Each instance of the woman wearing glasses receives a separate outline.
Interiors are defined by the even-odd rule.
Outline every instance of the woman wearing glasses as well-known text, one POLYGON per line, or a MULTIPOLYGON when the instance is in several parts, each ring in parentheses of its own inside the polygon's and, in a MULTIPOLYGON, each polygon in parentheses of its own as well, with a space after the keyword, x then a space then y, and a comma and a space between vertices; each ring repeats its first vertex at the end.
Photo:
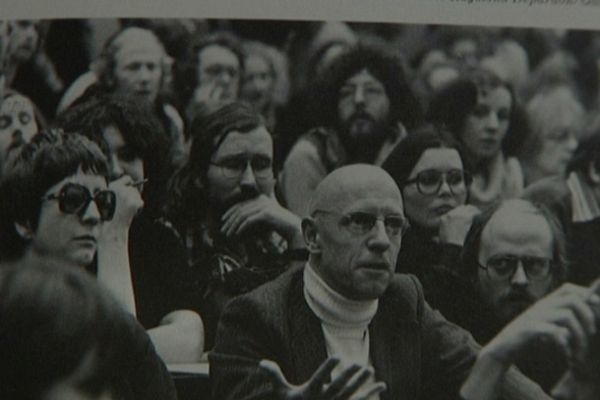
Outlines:
POLYGON ((454 276, 452 269, 458 256, 472 219, 479 211, 474 207, 467 205, 468 191, 470 179, 459 145, 445 137, 442 130, 434 127, 426 127, 410 135, 396 147, 382 166, 394 179, 401 190, 404 204, 404 211, 411 227, 403 238, 397 264, 397 272, 415 274, 423 283, 426 300, 434 307, 443 307, 446 318, 453 320, 453 313, 450 307, 455 304, 454 300, 450 301, 446 296, 455 296, 458 277, 454 276))

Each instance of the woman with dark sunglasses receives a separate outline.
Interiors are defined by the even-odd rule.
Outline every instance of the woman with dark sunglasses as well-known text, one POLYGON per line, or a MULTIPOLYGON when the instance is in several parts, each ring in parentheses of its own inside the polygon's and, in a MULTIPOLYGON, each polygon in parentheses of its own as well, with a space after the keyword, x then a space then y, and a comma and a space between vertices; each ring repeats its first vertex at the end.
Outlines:
MULTIPOLYGON (((94 273, 103 286, 125 310, 133 314, 135 310, 127 250, 127 234, 131 219, 142 204, 139 194, 131 197, 128 192, 137 192, 130 177, 124 177, 109 184, 109 167, 107 159, 98 146, 79 134, 66 134, 60 131, 49 131, 36 134, 7 165, 0 183, 0 268, 45 265, 75 269, 84 269, 94 273)), ((134 398, 148 398, 169 399, 174 397, 173 385, 148 336, 141 328, 137 327, 140 341, 149 343, 133 355, 135 366, 125 378, 129 380, 134 391, 134 398)), ((132 317, 132 324, 137 324, 132 317)))
POLYGON ((452 320, 450 305, 457 303, 454 298, 450 303, 445 295, 454 296, 458 290, 453 284, 462 284, 459 278, 454 275, 453 269, 472 219, 479 212, 475 207, 466 205, 468 196, 470 177, 459 145, 448 138, 448 133, 431 125, 413 133, 397 146, 384 163, 383 168, 394 178, 402 193, 405 214, 411 225, 403 239, 396 267, 397 272, 414 274, 420 279, 424 287, 425 297, 433 307, 446 308, 445 317, 452 320))

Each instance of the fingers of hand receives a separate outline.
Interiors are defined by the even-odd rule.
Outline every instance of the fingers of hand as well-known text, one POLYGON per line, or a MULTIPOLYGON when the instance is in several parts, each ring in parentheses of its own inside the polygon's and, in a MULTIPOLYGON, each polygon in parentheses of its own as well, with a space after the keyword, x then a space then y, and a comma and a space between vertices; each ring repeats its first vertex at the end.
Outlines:
POLYGON ((377 382, 372 384, 371 385, 368 390, 366 390, 364 394, 359 400, 367 400, 371 399, 371 397, 384 391, 387 389, 387 385, 383 382, 377 382))
POLYGON ((340 360, 337 358, 331 357, 326 360, 317 370, 312 376, 308 384, 308 389, 310 393, 316 393, 322 390, 322 387, 329 377, 334 368, 339 364, 340 360))
POLYGON ((286 387, 290 386, 282 371, 278 364, 270 360, 264 359, 260 361, 259 366, 261 368, 268 374, 270 379, 274 386, 279 387, 286 387))
POLYGON ((345 389, 349 387, 349 383, 356 374, 363 370, 359 365, 353 364, 342 371, 327 387, 324 393, 325 398, 343 397, 340 396, 341 393, 345 393, 345 389))
POLYGON ((374 373, 373 368, 361 368, 352 375, 351 379, 347 380, 343 386, 339 390, 336 399, 348 399, 360 389, 363 385, 374 373))

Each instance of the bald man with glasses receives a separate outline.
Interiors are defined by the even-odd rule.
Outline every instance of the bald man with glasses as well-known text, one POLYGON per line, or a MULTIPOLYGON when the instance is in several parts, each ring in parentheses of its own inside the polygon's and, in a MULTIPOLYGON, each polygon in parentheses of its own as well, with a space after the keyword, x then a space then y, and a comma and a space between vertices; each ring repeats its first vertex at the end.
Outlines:
MULTIPOLYGON (((390 176, 380 168, 363 163, 336 169, 319 184, 309 205, 309 216, 302 221, 303 234, 310 258, 303 268, 295 268, 257 289, 230 302, 221 317, 214 350, 209 356, 214 398, 225 399, 355 399, 459 399, 459 390, 476 358, 479 346, 467 332, 447 321, 424 301, 421 285, 414 276, 394 274, 395 263, 407 225, 400 191, 390 176)), ((507 375, 500 391, 505 399, 547 398, 537 386, 512 369, 507 375)))

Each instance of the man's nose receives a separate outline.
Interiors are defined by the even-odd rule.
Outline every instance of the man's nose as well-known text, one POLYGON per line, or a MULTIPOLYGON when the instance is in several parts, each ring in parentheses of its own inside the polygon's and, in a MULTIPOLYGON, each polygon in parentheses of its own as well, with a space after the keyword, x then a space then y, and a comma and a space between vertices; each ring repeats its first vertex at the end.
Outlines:
POLYGON ((363 105, 365 102, 365 96, 364 89, 360 86, 359 86, 355 88, 354 95, 354 103, 357 105, 363 105))
POLYGON ((511 284, 520 286, 527 285, 529 282, 526 273, 522 264, 523 263, 519 261, 519 263, 516 270, 511 279, 511 284))
POLYGON ((374 251, 379 252, 384 252, 389 248, 391 243, 384 222, 380 220, 378 220, 372 230, 368 243, 369 248, 374 251))
POLYGON ((240 185, 243 186, 254 186, 254 188, 257 184, 253 169, 250 163, 251 162, 248 162, 242 174, 240 181, 240 185))

